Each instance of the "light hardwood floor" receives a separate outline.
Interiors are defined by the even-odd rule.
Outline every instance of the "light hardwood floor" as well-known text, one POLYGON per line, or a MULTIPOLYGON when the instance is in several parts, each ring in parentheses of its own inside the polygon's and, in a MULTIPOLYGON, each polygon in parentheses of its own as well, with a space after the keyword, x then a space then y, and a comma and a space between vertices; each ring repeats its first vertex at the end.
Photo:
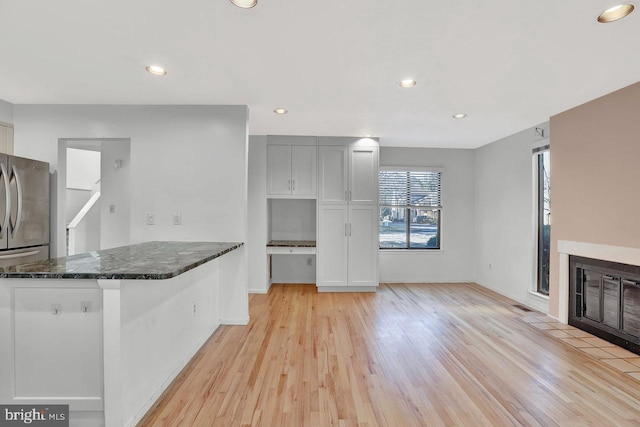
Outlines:
POLYGON ((381 285, 377 293, 318 294, 312 285, 273 285, 269 294, 250 296, 251 323, 247 326, 221 326, 143 420, 139 426, 512 426, 613 426, 640 425, 640 382, 595 358, 523 322, 521 318, 532 315, 512 306, 516 303, 474 284, 439 284, 411 285, 381 285))

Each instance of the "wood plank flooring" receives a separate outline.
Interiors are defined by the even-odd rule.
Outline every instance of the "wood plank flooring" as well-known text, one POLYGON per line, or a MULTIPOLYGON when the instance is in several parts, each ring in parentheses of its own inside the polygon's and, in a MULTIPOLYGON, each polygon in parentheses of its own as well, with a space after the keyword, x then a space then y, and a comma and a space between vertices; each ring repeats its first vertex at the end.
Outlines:
POLYGON ((438 426, 640 426, 640 382, 569 345, 518 320, 531 314, 513 307, 514 302, 474 284, 382 284, 377 293, 318 293, 312 285, 273 285, 268 295, 250 295, 250 325, 220 327, 138 426, 438 426))

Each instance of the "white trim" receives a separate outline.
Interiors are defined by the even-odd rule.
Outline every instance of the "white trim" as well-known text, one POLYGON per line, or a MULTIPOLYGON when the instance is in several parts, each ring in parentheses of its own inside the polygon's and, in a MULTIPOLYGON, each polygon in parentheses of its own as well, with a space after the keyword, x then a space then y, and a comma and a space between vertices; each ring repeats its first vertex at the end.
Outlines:
POLYGON ((402 255, 411 254, 425 254, 429 253, 434 254, 434 253, 441 254, 445 252, 443 249, 427 249, 421 248, 407 249, 397 248, 391 249, 387 249, 379 248, 379 255, 388 254, 397 254, 395 255, 404 254, 402 255))
POLYGON ((103 308, 102 312, 103 322, 103 359, 104 381, 104 411, 106 427, 114 427, 123 425, 123 407, 121 385, 122 366, 121 361, 122 349, 121 326, 121 280, 106 280, 98 279, 97 284, 102 290, 103 308))
POLYGON ((337 292, 335 293, 342 292, 376 292, 378 286, 317 286, 317 292, 321 293, 324 292, 337 292))
POLYGON ((558 304, 559 320, 564 323, 568 322, 569 267, 569 255, 573 255, 602 260, 634 265, 640 265, 640 249, 636 248, 623 247, 574 241, 558 240, 557 249, 559 253, 559 285, 558 304))
POLYGON ((246 317, 246 318, 237 319, 225 318, 221 318, 220 320, 220 324, 223 325, 239 325, 244 326, 249 324, 250 317, 246 317))
POLYGON ((527 305, 532 308, 543 313, 548 314, 549 310, 549 296, 534 291, 530 291, 528 295, 528 300, 527 305))
POLYGON ((438 172, 442 173, 446 170, 444 167, 428 166, 423 167, 419 166, 390 166, 380 165, 379 171, 397 171, 420 172, 438 172))
POLYGON ((531 148, 532 150, 543 147, 546 145, 549 145, 550 147, 550 138, 548 137, 546 137, 542 139, 536 141, 531 144, 531 148))
POLYGON ((251 294, 268 294, 269 289, 248 289, 248 293, 251 294))
POLYGON ((529 288, 529 293, 537 293, 538 269, 538 234, 539 230, 538 211, 538 189, 539 185, 538 180, 538 153, 532 153, 531 159, 532 163, 532 182, 533 186, 532 197, 532 240, 531 240, 533 248, 532 253, 533 254, 532 261, 532 267, 531 280, 529 288))
POLYGON ((640 265, 640 249, 636 248, 622 247, 607 245, 572 241, 558 240, 558 252, 568 254, 602 260, 622 263, 634 265, 640 265))
POLYGON ((311 285, 315 286, 316 282, 315 281, 311 282, 303 280, 289 279, 284 279, 272 278, 271 281, 272 284, 294 284, 307 285, 311 285))

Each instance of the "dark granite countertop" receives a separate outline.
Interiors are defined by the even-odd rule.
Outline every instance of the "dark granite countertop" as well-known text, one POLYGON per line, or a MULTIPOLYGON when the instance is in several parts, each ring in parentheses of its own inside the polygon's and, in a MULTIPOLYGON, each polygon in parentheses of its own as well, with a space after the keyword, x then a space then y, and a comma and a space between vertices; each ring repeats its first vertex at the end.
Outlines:
POLYGON ((316 247, 316 241, 309 241, 287 240, 271 240, 267 245, 267 247, 316 247))
POLYGON ((220 242, 189 242, 155 241, 91 252, 65 257, 13 266, 0 269, 0 278, 74 279, 120 279, 159 280, 174 277, 238 248, 244 243, 220 242))

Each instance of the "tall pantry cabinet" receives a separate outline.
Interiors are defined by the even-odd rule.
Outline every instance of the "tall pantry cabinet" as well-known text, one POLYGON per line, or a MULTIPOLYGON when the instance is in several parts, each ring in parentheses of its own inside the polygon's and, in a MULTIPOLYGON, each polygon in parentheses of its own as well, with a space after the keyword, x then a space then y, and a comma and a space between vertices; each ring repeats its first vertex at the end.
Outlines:
POLYGON ((375 140, 367 138, 350 138, 320 137, 318 141, 318 220, 317 267, 316 278, 319 291, 350 291, 354 290, 373 291, 378 285, 378 155, 379 147, 375 140))

